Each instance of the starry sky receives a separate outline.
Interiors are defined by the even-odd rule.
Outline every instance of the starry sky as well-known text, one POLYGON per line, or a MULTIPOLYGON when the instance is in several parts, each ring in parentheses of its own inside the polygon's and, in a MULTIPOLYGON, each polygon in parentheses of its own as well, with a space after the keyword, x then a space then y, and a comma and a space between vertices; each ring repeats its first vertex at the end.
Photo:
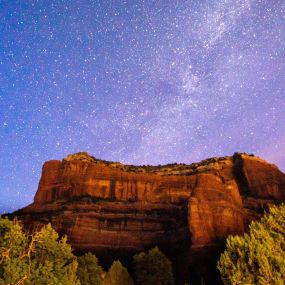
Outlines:
POLYGON ((12 211, 32 202, 40 176, 43 162, 52 159, 61 159, 71 153, 86 151, 98 158, 132 164, 162 164, 172 162, 192 163, 213 156, 231 155, 236 151, 253 153, 275 164, 285 172, 285 0, 96 0, 57 0, 43 1, 0 0, 0 212, 12 211))

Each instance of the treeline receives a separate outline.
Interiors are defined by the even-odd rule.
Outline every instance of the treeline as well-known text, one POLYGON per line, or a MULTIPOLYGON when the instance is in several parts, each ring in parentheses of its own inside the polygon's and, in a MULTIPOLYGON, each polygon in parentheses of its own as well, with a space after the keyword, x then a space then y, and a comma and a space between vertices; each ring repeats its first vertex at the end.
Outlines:
POLYGON ((136 254, 133 259, 134 263, 134 281, 130 276, 127 269, 122 264, 119 260, 115 260, 107 272, 104 272, 101 266, 99 266, 97 258, 94 254, 88 253, 78 258, 78 264, 77 275, 82 285, 133 285, 135 284, 140 285, 150 284, 148 285, 173 285, 174 281, 171 262, 170 263, 169 259, 156 247, 145 253, 136 254))
MULTIPOLYGON (((60 238, 56 232, 49 224, 31 234, 27 233, 17 220, 12 221, 0 217, 0 285, 135 285, 175 285, 172 270, 172 265, 169 259, 156 247, 146 252, 139 253, 133 257, 134 273, 132 278, 127 270, 119 260, 114 261, 106 273, 99 264, 97 257, 91 252, 77 258, 73 253, 71 247, 67 242, 66 237, 60 238)), ((236 285, 240 284, 255 285, 285 285, 285 204, 271 207, 269 212, 264 215, 261 220, 252 222, 247 233, 242 236, 229 236, 226 243, 226 248, 217 263, 224 285, 236 285)))
POLYGON ((174 285, 174 280, 172 270, 172 265, 168 258, 156 247, 150 250, 146 253, 142 252, 133 257, 134 267, 134 281, 128 271, 119 260, 114 261, 108 271, 104 272, 103 268, 99 265, 96 255, 89 253, 79 257, 74 255, 66 237, 60 238, 55 230, 49 224, 31 234, 27 233, 22 226, 17 220, 11 221, 6 218, 0 218, 0 285, 84 285, 159 285, 174 285))

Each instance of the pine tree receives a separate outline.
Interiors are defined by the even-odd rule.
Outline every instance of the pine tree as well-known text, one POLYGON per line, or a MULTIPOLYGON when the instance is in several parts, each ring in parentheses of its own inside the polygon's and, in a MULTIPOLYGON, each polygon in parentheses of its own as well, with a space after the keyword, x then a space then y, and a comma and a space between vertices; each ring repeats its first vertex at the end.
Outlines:
POLYGON ((102 268, 98 265, 98 261, 97 256, 89 252, 84 255, 78 258, 78 262, 79 266, 78 265, 77 275, 81 283, 81 285, 103 285, 102 276, 103 272, 102 268))
POLYGON ((52 228, 50 224, 42 228, 39 232, 34 235, 35 241, 34 252, 32 262, 32 277, 31 275, 32 284, 59 284, 61 283, 67 285, 78 284, 76 275, 77 263, 77 259, 72 253, 70 245, 67 243, 67 239, 68 238, 64 237, 59 240, 58 234, 52 228))
POLYGON ((0 218, 0 284, 38 285, 39 284, 46 285, 44 284, 53 285, 57 284, 72 285, 79 285, 76 275, 77 265, 76 257, 72 253, 71 247, 67 243, 66 237, 59 239, 57 234, 52 228, 50 224, 44 227, 39 231, 29 234, 25 232, 20 224, 17 220, 12 221, 0 218))
POLYGON ((6 218, 0 218, 0 284, 14 284, 22 282, 23 283, 28 278, 29 260, 24 256, 28 245, 28 238, 26 234, 22 231, 22 228, 19 223, 15 220, 11 221, 6 218))
POLYGON ((274 205, 266 215, 262 218, 260 222, 252 222, 249 229, 249 233, 241 237, 239 236, 232 236, 228 237, 225 251, 221 256, 218 262, 218 268, 221 274, 224 284, 229 285, 242 284, 255 285, 265 285, 269 284, 274 285, 279 285, 284 284, 285 276, 285 204, 278 207, 274 205))
POLYGON ((135 269, 135 273, 136 285, 173 285, 174 281, 172 269, 172 265, 169 259, 156 247, 152 249, 147 253, 141 253, 134 256, 135 269))
POLYGON ((133 281, 128 272, 126 268, 122 265, 120 261, 117 260, 113 262, 113 263, 106 275, 104 281, 104 285, 134 285, 133 281))

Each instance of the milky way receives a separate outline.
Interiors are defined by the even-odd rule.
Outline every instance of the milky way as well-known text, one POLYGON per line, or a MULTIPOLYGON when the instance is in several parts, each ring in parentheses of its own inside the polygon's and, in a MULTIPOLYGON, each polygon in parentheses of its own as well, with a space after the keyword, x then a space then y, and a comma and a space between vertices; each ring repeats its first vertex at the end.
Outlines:
POLYGON ((0 1, 0 212, 13 210, 31 202, 35 193, 43 162, 52 159, 61 159, 68 154, 80 151, 86 151, 98 158, 132 164, 161 164, 171 162, 191 163, 208 157, 230 155, 237 151, 252 153, 261 156, 285 170, 285 1, 248 0, 136 1, 23 1, 7 1, 0 1))

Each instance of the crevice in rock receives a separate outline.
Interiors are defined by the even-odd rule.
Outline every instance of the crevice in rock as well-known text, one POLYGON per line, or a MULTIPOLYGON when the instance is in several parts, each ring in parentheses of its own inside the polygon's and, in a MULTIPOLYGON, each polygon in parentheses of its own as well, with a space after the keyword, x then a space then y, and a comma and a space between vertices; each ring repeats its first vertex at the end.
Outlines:
POLYGON ((240 195, 244 195, 249 196, 250 193, 249 188, 248 182, 245 174, 243 170, 243 159, 240 153, 234 153, 233 158, 233 171, 235 179, 237 183, 239 189, 240 195))

